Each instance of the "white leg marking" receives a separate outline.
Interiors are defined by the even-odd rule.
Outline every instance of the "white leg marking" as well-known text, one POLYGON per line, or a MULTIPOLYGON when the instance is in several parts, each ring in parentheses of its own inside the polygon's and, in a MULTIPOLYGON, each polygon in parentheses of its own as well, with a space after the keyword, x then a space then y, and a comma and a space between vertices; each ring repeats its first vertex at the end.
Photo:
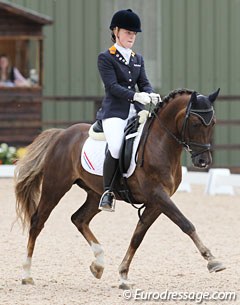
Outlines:
POLYGON ((91 242, 91 247, 95 257, 96 257, 96 262, 95 260, 96 265, 98 265, 104 268, 104 253, 103 249, 101 245, 93 242, 91 242))
POLYGON ((27 258, 24 264, 23 265, 23 272, 22 279, 26 279, 31 278, 31 266, 32 258, 28 257, 27 258))

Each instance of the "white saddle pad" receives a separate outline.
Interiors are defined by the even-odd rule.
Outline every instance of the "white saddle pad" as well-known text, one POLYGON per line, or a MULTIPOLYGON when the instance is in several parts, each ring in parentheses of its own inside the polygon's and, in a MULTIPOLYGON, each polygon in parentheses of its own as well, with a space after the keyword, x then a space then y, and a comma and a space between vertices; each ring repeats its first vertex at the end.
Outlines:
MULTIPOLYGON (((81 157, 81 163, 84 169, 91 174, 103 176, 103 165, 105 158, 106 141, 103 141, 95 140, 89 137, 85 142, 82 150, 81 157)), ((137 133, 137 135, 134 140, 132 156, 130 166, 127 172, 124 176, 128 178, 132 175, 134 171, 136 166, 135 157, 138 146, 145 123, 144 123, 139 126, 137 133)))

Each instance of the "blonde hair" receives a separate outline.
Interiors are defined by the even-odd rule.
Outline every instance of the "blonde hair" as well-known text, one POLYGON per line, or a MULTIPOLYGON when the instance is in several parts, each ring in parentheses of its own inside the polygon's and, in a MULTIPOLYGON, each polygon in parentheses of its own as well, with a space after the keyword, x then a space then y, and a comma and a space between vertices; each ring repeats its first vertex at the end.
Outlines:
MULTIPOLYGON (((11 73, 11 63, 9 57, 5 54, 0 54, 0 59, 2 58, 6 58, 8 60, 8 64, 6 73, 7 79, 11 79, 12 78, 11 73)), ((2 75, 2 69, 0 65, 0 80, 4 80, 4 81, 6 80, 1 78, 3 77, 2 75)))

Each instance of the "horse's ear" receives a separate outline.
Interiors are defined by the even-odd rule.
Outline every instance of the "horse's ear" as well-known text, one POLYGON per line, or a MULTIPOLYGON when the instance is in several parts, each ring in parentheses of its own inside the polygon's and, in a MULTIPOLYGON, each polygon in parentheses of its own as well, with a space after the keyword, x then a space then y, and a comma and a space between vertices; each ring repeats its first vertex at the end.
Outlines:
POLYGON ((197 95, 196 91, 193 91, 191 95, 191 97, 189 103, 189 104, 193 104, 197 102, 197 95))
POLYGON ((186 115, 188 116, 190 112, 190 110, 193 104, 197 102, 197 94, 194 90, 191 95, 190 99, 188 103, 186 111, 186 115))
POLYGON ((215 92, 209 95, 209 97, 208 97, 212 104, 214 101, 215 101, 219 93, 220 89, 219 87, 215 92))

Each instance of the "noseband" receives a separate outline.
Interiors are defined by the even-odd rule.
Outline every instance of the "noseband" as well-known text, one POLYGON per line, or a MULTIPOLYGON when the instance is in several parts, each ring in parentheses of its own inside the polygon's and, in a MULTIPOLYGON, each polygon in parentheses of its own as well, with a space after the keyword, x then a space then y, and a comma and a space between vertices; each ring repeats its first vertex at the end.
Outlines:
POLYGON ((156 111, 154 109, 153 112, 154 116, 155 116, 160 124, 170 136, 176 140, 179 144, 183 146, 185 150, 191 154, 191 158, 194 158, 199 155, 210 150, 211 149, 211 145, 210 143, 204 144, 196 142, 190 141, 192 140, 186 141, 186 132, 189 121, 189 118, 191 114, 199 117, 205 126, 209 126, 211 123, 214 116, 214 111, 213 107, 212 107, 205 109, 191 109, 192 105, 190 101, 187 107, 181 131, 181 137, 180 139, 176 136, 164 125, 163 124, 159 118, 156 111), (209 119, 207 121, 204 115, 209 114, 211 111, 211 115, 209 119))

